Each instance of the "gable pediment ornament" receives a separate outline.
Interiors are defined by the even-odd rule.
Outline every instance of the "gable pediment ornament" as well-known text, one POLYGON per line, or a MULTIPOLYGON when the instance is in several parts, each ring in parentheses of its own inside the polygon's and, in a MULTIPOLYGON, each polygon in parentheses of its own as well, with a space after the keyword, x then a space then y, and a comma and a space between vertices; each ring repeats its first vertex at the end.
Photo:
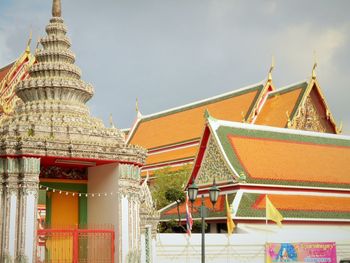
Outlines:
POLYGON ((233 180, 232 175, 232 171, 228 168, 224 159, 221 153, 212 136, 211 136, 208 142, 208 145, 199 171, 195 182, 199 185, 210 184, 215 178, 217 182, 225 182, 233 180))

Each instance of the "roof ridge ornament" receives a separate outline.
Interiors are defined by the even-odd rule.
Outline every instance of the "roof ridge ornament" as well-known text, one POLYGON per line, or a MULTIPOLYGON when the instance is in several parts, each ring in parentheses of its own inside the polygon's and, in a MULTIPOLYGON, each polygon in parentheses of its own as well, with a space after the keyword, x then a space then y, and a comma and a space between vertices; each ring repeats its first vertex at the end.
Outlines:
POLYGON ((343 127, 343 121, 341 121, 339 127, 337 131, 338 134, 342 133, 343 127))
POLYGON ((109 123, 111 128, 115 128, 114 122, 113 119, 112 113, 110 113, 109 119, 109 123))
POLYGON ((25 52, 29 54, 30 52, 30 47, 32 39, 32 30, 30 30, 29 38, 26 46, 25 52))
POLYGON ((211 118, 210 114, 207 108, 206 108, 204 112, 204 118, 207 120, 211 118))
POLYGON ((137 99, 136 97, 135 110, 136 108, 137 117, 138 119, 142 118, 142 114, 139 109, 138 97, 137 99))
POLYGON ((209 110, 206 108, 204 112, 204 117, 206 121, 206 123, 211 122, 209 121, 216 122, 217 120, 217 119, 210 115, 209 110))
POLYGON ((271 64, 268 74, 268 80, 266 81, 271 82, 272 80, 272 71, 274 70, 275 66, 275 60, 273 54, 272 56, 271 64))
POLYGON ((52 16, 55 17, 61 17, 61 0, 53 0, 52 11, 52 16))
POLYGON ((247 119, 246 121, 246 117, 243 110, 242 112, 241 110, 242 122, 242 123, 246 123, 247 119))
POLYGON ((36 46, 35 51, 36 53, 39 49, 40 43, 40 38, 38 37, 36 46))
POLYGON ((314 62, 312 70, 312 79, 316 79, 316 69, 318 65, 317 62, 316 53, 315 49, 313 52, 313 56, 314 62))

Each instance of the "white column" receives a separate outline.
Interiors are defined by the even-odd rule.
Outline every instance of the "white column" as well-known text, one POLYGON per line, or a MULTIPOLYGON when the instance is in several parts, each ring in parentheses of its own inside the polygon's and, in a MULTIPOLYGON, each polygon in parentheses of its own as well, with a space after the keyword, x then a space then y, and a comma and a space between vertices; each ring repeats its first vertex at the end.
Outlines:
POLYGON ((20 183, 18 215, 18 224, 17 245, 17 259, 28 260, 24 262, 35 262, 36 241, 37 213, 38 191, 40 168, 40 158, 22 158, 20 161, 20 183))
POLYGON ((2 253, 3 249, 2 244, 2 232, 3 226, 4 208, 3 198, 4 190, 3 192, 4 182, 5 163, 5 159, 0 158, 0 260, 2 257, 2 253))
POLYGON ((122 196, 121 199, 121 241, 121 252, 122 262, 127 262, 127 258, 129 253, 129 215, 128 217, 129 211, 129 201, 127 197, 128 196, 122 196))
POLYGON ((140 213, 140 180, 139 167, 127 164, 120 164, 119 169, 118 188, 120 204, 119 206, 120 220, 120 234, 119 245, 121 253, 121 257, 119 257, 120 262, 130 262, 135 263, 140 262, 140 219, 139 221, 140 213))
POLYGON ((17 221, 18 189, 18 182, 19 164, 18 159, 8 158, 3 161, 5 174, 4 175, 4 188, 2 208, 2 218, 3 223, 2 230, 2 249, 1 262, 10 262, 14 261, 16 254, 16 243, 17 221))

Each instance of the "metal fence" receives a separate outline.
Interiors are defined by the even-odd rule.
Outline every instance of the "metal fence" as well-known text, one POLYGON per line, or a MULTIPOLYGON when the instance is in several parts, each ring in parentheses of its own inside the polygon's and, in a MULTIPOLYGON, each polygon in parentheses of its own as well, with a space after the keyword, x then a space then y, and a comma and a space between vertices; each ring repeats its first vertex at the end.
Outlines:
POLYGON ((41 263, 45 262, 52 263, 96 263, 114 263, 114 255, 115 249, 114 245, 115 233, 112 227, 90 229, 88 228, 71 228, 68 227, 64 228, 47 228, 38 230, 37 255, 37 263, 41 263))

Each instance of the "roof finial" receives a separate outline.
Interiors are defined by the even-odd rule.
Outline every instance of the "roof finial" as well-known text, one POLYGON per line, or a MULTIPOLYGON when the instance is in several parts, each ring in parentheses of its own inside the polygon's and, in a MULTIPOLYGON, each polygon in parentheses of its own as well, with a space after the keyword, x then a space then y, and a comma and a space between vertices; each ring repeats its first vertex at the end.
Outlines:
POLYGON ((111 128, 115 128, 115 125, 114 125, 112 113, 110 113, 109 120, 110 126, 111 128))
POLYGON ((241 111, 242 121, 242 123, 246 123, 246 120, 245 115, 243 111, 241 111))
POLYGON ((343 125, 343 121, 341 121, 337 132, 338 134, 342 133, 343 125))
POLYGON ((140 113, 139 107, 138 98, 136 98, 136 102, 135 107, 137 115, 137 118, 141 118, 142 116, 141 111, 140 113))
POLYGON ((139 111, 139 109, 138 98, 136 98, 136 102, 135 107, 137 114, 139 111))
POLYGON ((268 74, 268 81, 272 81, 272 71, 274 70, 275 64, 274 56, 272 56, 272 59, 270 68, 268 74))
POLYGON ((204 112, 204 117, 205 119, 209 119, 211 117, 209 112, 207 108, 206 108, 204 112))
POLYGON ((32 39, 32 31, 31 29, 30 33, 26 48, 25 52, 28 53, 30 53, 30 47, 32 39))
POLYGON ((52 11, 52 16, 55 17, 61 17, 61 0, 53 0, 52 11))
POLYGON ((288 111, 286 111, 287 122, 287 126, 288 128, 292 126, 292 122, 290 118, 290 115, 288 111))
POLYGON ((35 50, 36 52, 39 48, 40 42, 40 40, 38 37, 36 46, 35 50))
POLYGON ((316 79, 316 71, 317 63, 316 52, 314 49, 313 53, 313 57, 314 61, 312 72, 312 79, 316 79))

